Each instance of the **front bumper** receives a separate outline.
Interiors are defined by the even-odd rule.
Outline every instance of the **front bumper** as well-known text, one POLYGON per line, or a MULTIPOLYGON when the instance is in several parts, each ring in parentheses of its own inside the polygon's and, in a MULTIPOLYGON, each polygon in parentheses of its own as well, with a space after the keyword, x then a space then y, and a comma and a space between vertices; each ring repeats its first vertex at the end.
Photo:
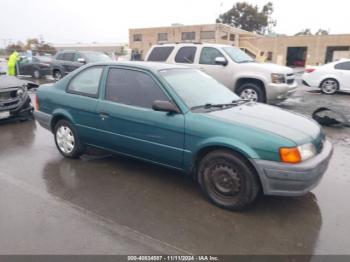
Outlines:
POLYGON ((3 102, 0 103, 0 112, 9 112, 9 117, 0 119, 0 122, 5 122, 15 120, 23 120, 32 118, 33 113, 34 109, 32 105, 31 104, 31 100, 28 94, 26 93, 23 99, 14 99, 13 102, 11 100, 3 102))
POLYGON ((294 196, 304 195, 318 185, 327 169, 331 157, 333 152, 333 146, 329 141, 325 141, 322 152, 313 158, 299 164, 287 164, 279 162, 260 160, 254 160, 253 163, 259 175, 265 195, 294 196))
POLYGON ((275 84, 271 83, 267 86, 266 90, 267 100, 268 103, 273 104, 279 103, 285 100, 291 96, 297 91, 298 83, 294 80, 293 84, 275 84))

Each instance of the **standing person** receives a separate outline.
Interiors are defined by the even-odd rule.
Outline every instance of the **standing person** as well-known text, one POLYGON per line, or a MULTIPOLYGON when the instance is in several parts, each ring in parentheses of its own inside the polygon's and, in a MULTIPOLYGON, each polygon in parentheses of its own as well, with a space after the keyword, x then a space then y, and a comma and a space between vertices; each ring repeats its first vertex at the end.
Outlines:
POLYGON ((17 63, 20 59, 20 57, 19 53, 15 50, 10 56, 8 62, 8 75, 12 76, 16 76, 18 72, 17 71, 17 66, 16 68, 17 63))

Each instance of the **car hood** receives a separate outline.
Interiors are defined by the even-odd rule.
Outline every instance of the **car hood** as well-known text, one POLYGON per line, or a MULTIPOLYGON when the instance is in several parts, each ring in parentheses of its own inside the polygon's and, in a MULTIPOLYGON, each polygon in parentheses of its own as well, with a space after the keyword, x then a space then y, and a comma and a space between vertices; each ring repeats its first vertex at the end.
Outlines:
POLYGON ((292 74, 294 70, 288 67, 270 63, 262 63, 254 62, 252 63, 248 63, 242 64, 246 69, 255 70, 259 70, 259 71, 263 70, 268 73, 273 73, 288 74, 292 74))
POLYGON ((279 136, 287 139, 295 143, 296 145, 300 145, 311 142, 318 138, 321 133, 321 128, 316 122, 303 116, 280 109, 276 107, 252 102, 251 102, 224 110, 218 110, 205 114, 206 116, 220 121, 224 121, 229 123, 243 125, 248 127, 262 130, 273 133, 279 136))
POLYGON ((14 88, 23 86, 32 87, 30 88, 39 86, 38 85, 30 81, 27 81, 19 79, 13 76, 0 76, 0 89, 3 89, 14 88))

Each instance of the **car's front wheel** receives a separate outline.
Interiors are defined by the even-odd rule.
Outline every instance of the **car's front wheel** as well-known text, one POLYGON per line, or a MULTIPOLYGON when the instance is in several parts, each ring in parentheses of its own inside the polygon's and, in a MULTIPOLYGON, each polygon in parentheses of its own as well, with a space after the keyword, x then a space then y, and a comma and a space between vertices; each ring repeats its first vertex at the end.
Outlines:
POLYGON ((41 77, 40 71, 38 69, 34 69, 33 74, 32 72, 32 77, 36 79, 40 79, 41 77))
POLYGON ((232 210, 241 210, 253 203, 257 196, 259 191, 259 185, 257 176, 254 171, 249 165, 246 160, 237 154, 234 153, 227 150, 217 150, 207 154, 200 162, 198 169, 198 179, 201 189, 212 202, 218 206, 232 210))
POLYGON ((61 79, 62 79, 63 76, 60 70, 54 70, 53 74, 53 78, 57 81, 61 79))
POLYGON ((56 145, 60 153, 64 156, 68 158, 78 158, 83 152, 83 147, 80 142, 76 132, 73 126, 69 121, 65 120, 59 120, 55 126, 54 132, 55 140, 56 145))
POLYGON ((336 93, 339 88, 339 83, 334 79, 325 79, 321 84, 321 91, 325 94, 332 94, 336 93))
POLYGON ((262 88, 262 87, 255 83, 246 83, 244 84, 243 84, 236 89, 236 92, 241 98, 245 100, 249 100, 257 102, 265 103, 266 101, 265 93, 264 92, 262 88))

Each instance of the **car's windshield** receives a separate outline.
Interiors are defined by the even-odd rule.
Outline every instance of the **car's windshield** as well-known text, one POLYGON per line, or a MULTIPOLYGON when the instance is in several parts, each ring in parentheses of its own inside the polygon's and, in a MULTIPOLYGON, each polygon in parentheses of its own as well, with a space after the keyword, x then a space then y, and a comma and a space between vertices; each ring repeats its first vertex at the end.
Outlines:
POLYGON ((111 59, 108 55, 101 53, 96 53, 90 52, 88 53, 84 53, 85 57, 86 56, 90 63, 105 62, 111 61, 111 59))
POLYGON ((226 104, 230 103, 234 101, 240 100, 240 98, 227 88, 223 85, 218 82, 211 77, 205 74, 198 70, 192 69, 170 69, 168 70, 161 70, 160 73, 168 84, 172 87, 177 94, 189 108, 191 108, 211 104, 226 104))
POLYGON ((241 63, 254 62, 254 59, 252 58, 247 54, 240 49, 235 47, 224 47, 222 48, 225 52, 233 61, 237 63, 241 63))

